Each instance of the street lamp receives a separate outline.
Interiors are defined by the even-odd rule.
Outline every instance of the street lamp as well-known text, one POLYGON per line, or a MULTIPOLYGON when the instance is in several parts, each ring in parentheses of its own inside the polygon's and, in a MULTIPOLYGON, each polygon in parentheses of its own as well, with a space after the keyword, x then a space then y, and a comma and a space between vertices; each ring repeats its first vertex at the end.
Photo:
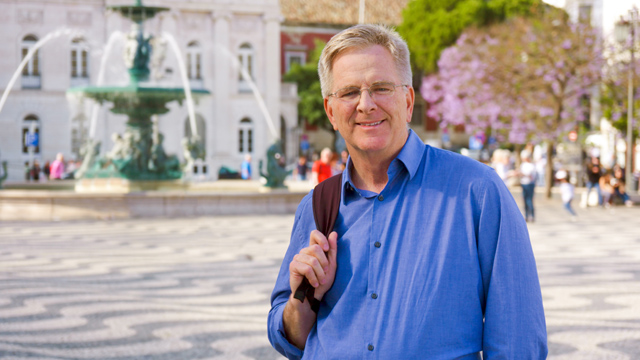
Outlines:
POLYGON ((632 170, 633 164, 632 160, 633 152, 632 136, 633 110, 633 81, 635 65, 634 63, 635 33, 635 28, 638 17, 638 13, 637 8, 633 7, 629 12, 627 20, 623 18, 615 25, 615 36, 617 41, 621 43, 630 43, 630 65, 628 71, 628 99, 627 122, 627 141, 626 153, 627 153, 625 165, 626 193, 635 193, 636 189, 630 185, 634 184, 632 177, 632 170))

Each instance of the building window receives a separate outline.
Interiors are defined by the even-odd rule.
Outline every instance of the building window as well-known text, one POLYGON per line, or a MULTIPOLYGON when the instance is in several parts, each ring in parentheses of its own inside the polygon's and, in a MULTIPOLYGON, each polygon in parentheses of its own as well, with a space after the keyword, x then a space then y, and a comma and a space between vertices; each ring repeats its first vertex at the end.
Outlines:
POLYGON ((72 41, 71 48, 71 78, 88 78, 88 48, 85 43, 83 39, 76 38, 72 41))
POLYGON ((240 154, 249 153, 253 153, 253 126, 252 122, 249 118, 245 118, 240 121, 239 130, 239 140, 238 145, 239 145, 238 149, 240 154))
MULTIPOLYGON (((196 114, 195 118, 196 122, 197 134, 198 134, 200 143, 203 149, 206 151, 206 123, 204 118, 200 114, 196 114)), ((186 138, 192 138, 192 132, 191 123, 188 116, 185 120, 184 133, 186 138)))
MULTIPOLYGON (((247 43, 243 43, 240 47, 238 57, 239 62, 242 69, 246 70, 246 71, 252 80, 255 78, 253 70, 255 58, 253 49, 251 45, 247 43)), ((248 83, 244 78, 240 70, 238 76, 240 86, 239 87, 239 91, 251 91, 248 83)))
POLYGON ((579 22, 589 24, 591 24, 592 10, 592 5, 588 4, 581 4, 579 7, 579 22))
POLYGON ((30 134, 35 133, 35 141, 36 145, 33 149, 35 154, 40 154, 40 122, 38 117, 34 115, 27 115, 23 120, 21 137, 22 141, 22 150, 23 154, 29 154, 29 142, 34 140, 31 138, 30 140, 30 134))
POLYGON ((202 52, 199 43, 195 41, 188 43, 186 55, 187 59, 187 75, 190 80, 202 80, 202 52))
MULTIPOLYGON (((37 50, 22 70, 22 88, 38 89, 41 87, 40 74, 39 53, 37 50)), ((22 61, 26 57, 30 49, 37 43, 38 39, 32 35, 27 35, 22 39, 21 46, 21 55, 22 61)))
POLYGON ((286 51, 285 56, 285 73, 290 71, 290 70, 293 65, 293 64, 304 65, 306 62, 306 53, 303 51, 286 51))

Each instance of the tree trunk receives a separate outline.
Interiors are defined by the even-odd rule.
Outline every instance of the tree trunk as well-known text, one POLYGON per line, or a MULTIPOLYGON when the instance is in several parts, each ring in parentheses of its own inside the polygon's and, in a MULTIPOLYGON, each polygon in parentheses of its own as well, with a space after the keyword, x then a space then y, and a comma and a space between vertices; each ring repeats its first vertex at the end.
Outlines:
POLYGON ((551 191, 553 183, 554 178, 553 169, 553 158, 552 158, 555 142, 550 140, 547 146, 547 160, 545 172, 545 190, 546 196, 549 200, 552 196, 552 192, 551 191))

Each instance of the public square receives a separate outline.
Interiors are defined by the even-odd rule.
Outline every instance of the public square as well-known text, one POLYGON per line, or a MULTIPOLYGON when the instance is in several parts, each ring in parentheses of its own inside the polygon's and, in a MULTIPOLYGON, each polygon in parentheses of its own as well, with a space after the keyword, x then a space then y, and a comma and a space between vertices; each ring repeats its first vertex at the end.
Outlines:
MULTIPOLYGON (((266 322, 270 295, 289 237, 294 215, 252 216, 136 219, 103 221, 21 222, 0 222, 0 359, 107 359, 122 360, 145 359, 281 359, 270 346, 266 334, 266 322)), ((640 354, 640 207, 627 207, 578 209, 579 221, 571 222, 558 199, 546 200, 539 193, 536 198, 537 221, 529 226, 542 286, 549 338, 550 359, 639 359, 640 354)))

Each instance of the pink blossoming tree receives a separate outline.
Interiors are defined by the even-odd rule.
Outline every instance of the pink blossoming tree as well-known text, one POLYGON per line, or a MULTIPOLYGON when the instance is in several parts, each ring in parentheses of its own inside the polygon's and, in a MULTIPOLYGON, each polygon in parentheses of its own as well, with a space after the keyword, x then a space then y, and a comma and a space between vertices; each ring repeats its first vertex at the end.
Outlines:
MULTIPOLYGON (((420 92, 429 106, 427 115, 439 120, 442 127, 464 124, 467 131, 473 133, 480 129, 492 134, 500 140, 516 144, 544 140, 549 143, 547 158, 551 160, 555 142, 584 120, 584 98, 593 86, 599 84, 603 62, 596 34, 588 25, 571 23, 564 12, 548 8, 544 13, 533 19, 516 18, 488 28, 467 30, 458 40, 455 46, 445 49, 438 63, 439 72, 425 78, 420 92)), ((552 161, 547 161, 547 197, 551 197, 552 171, 552 161)))

